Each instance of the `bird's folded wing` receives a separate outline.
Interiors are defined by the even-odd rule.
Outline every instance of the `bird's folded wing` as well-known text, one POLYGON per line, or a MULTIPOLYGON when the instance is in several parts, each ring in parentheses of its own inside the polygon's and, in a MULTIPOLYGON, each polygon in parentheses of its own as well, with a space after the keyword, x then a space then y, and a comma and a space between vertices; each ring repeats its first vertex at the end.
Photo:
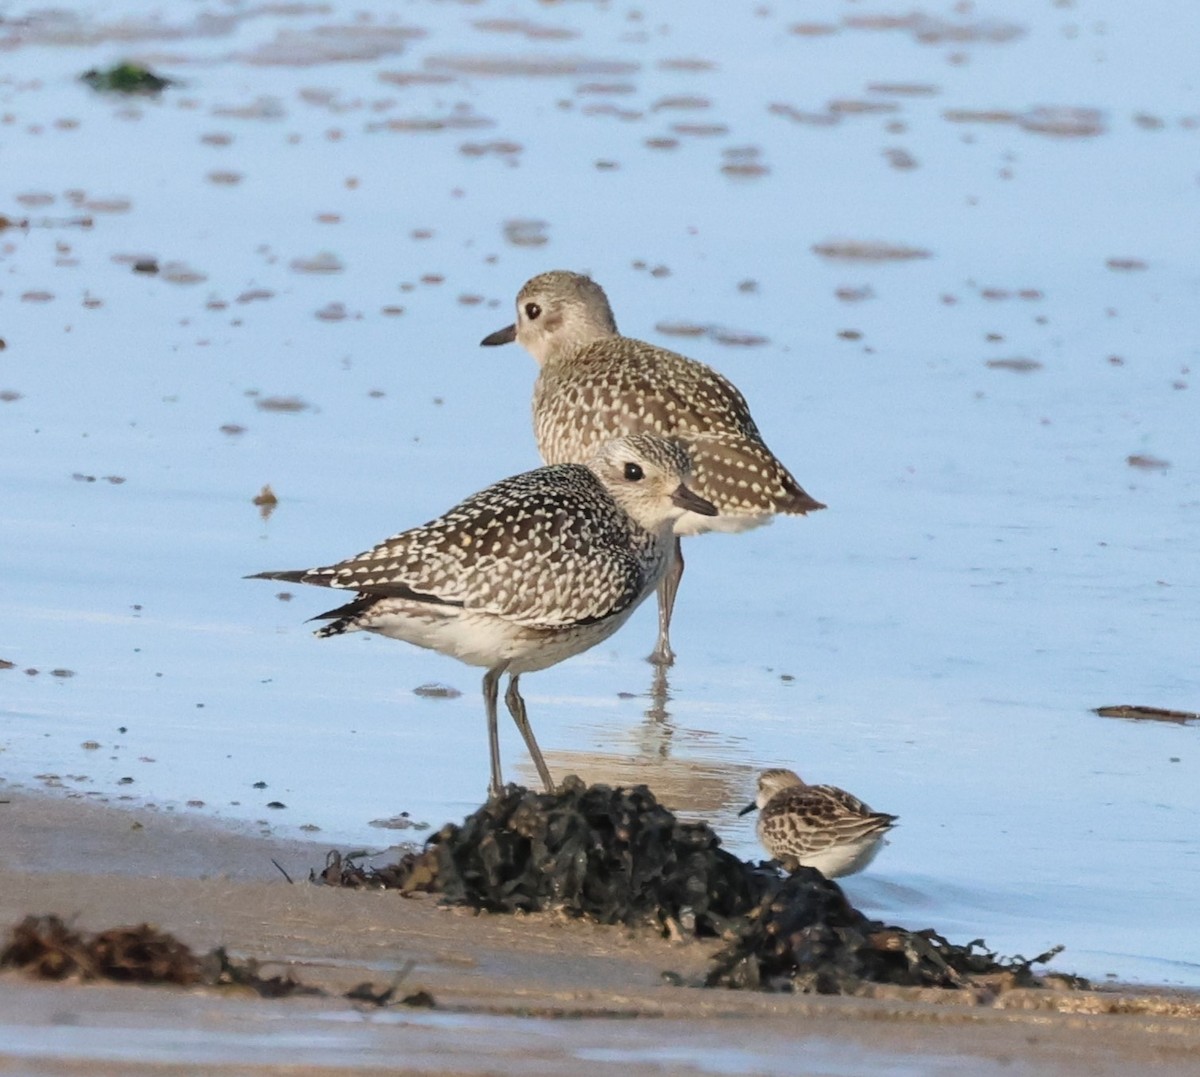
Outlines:
POLYGON ((609 521, 546 506, 535 506, 522 513, 475 515, 468 525, 450 514, 424 527, 399 534, 371 550, 320 572, 319 582, 367 595, 456 605, 472 611, 489 613, 529 627, 557 627, 593 623, 622 612, 645 596, 644 570, 628 547, 628 533, 609 521))

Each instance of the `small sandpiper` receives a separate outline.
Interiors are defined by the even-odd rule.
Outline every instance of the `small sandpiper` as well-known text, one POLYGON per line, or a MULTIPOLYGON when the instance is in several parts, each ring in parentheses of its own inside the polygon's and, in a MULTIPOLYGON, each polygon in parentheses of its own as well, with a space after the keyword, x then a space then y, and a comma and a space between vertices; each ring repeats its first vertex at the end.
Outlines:
POLYGON ((660 581, 671 561, 673 524, 683 513, 715 514, 715 507, 687 486, 691 462, 681 444, 648 434, 607 441, 587 463, 546 466, 501 481, 470 497, 430 523, 393 536, 372 549, 331 566, 295 571, 270 571, 247 577, 314 584, 356 592, 355 600, 313 618, 332 622, 314 633, 321 638, 362 630, 400 639, 487 669, 483 682, 491 764, 490 793, 503 791, 497 723, 497 695, 501 674, 510 675, 505 700, 547 791, 555 787, 531 728, 518 686, 520 674, 544 669, 595 646, 615 633, 660 581))
POLYGON ((816 868, 829 879, 849 875, 863 870, 873 859, 884 842, 883 837, 896 823, 898 816, 873 811, 860 800, 840 788, 824 785, 807 785, 792 769, 767 769, 759 775, 756 799, 738 814, 742 815, 760 809, 756 832, 765 850, 789 872, 801 865, 816 868))
POLYGON ((659 637, 651 661, 668 666, 675 659, 668 636, 676 592, 684 568, 678 537, 711 530, 740 531, 764 524, 775 514, 803 514, 825 507, 806 493, 765 444, 738 389, 719 373, 694 359, 620 334, 603 288, 585 275, 559 270, 536 275, 522 286, 516 302, 517 322, 482 339, 483 346, 520 342, 541 366, 533 394, 534 427, 540 453, 547 464, 586 461, 602 442, 615 436, 645 432, 683 440, 691 454, 695 489, 719 510, 715 518, 686 513, 675 522, 675 559, 659 586, 659 637))

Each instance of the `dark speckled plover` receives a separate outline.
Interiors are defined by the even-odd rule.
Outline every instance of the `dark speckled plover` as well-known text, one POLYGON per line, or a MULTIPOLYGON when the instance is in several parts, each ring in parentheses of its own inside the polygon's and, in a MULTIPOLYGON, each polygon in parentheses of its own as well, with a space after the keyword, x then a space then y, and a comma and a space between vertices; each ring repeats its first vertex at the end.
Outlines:
POLYGON ((490 793, 503 790, 496 717, 500 675, 510 675, 505 700, 547 791, 555 788, 531 728, 518 686, 520 674, 545 669, 596 645, 614 634, 665 575, 673 556, 672 530, 682 514, 715 514, 715 507, 689 487, 689 454, 677 443, 650 434, 610 439, 584 464, 562 464, 544 467, 497 482, 423 526, 397 534, 372 549, 334 565, 304 570, 263 572, 251 577, 321 585, 356 592, 355 600, 314 618, 331 621, 315 633, 322 638, 353 631, 370 631, 428 648, 488 670, 483 680, 491 762, 490 793))

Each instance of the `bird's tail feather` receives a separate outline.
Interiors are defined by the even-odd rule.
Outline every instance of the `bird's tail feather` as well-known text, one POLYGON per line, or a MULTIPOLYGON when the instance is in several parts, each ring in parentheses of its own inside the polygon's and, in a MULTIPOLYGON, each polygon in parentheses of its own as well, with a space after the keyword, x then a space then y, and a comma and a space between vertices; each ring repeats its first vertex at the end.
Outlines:
POLYGON ((297 583, 304 582, 309 570, 288 570, 284 571, 267 571, 246 576, 245 579, 263 579, 297 583))

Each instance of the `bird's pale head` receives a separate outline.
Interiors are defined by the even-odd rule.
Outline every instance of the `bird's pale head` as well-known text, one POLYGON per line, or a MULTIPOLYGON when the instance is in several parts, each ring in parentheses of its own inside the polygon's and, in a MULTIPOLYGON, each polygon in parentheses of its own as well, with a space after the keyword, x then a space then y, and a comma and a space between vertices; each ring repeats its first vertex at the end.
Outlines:
POLYGON ((756 804, 760 809, 777 794, 785 789, 796 787, 803 788, 806 784, 795 771, 784 768, 773 768, 762 771, 758 778, 757 787, 756 804))
POLYGON ((596 340, 617 335, 618 330, 607 298, 601 286, 583 274, 562 270, 554 270, 532 277, 521 289, 516 300, 516 322, 484 338, 482 345, 496 345, 518 341, 540 365, 575 352, 596 340))
POLYGON ((621 508, 639 525, 651 532, 668 529, 687 511, 709 516, 716 515, 717 509, 688 486, 691 470, 691 461, 686 449, 678 442, 647 434, 634 434, 604 442, 588 464, 621 508))

